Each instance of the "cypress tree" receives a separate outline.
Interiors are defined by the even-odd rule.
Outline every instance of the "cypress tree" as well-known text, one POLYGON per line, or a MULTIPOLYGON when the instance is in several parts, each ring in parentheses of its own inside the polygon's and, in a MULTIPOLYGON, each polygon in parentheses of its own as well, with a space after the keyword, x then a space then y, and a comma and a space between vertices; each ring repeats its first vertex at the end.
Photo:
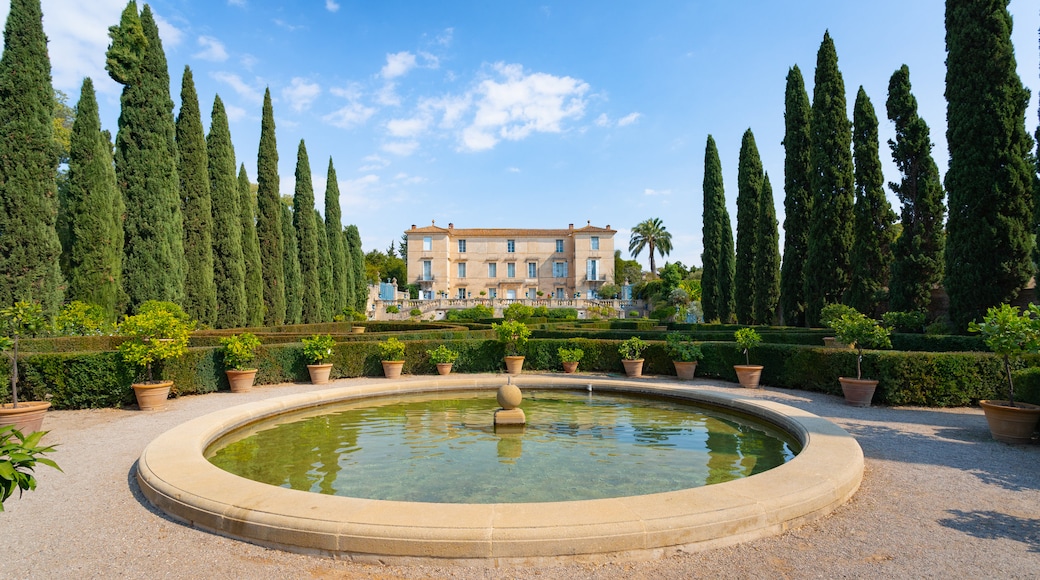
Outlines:
POLYGON ((288 250, 285 246, 288 242, 284 241, 282 220, 283 210, 279 192, 278 159, 273 111, 269 87, 265 92, 263 107, 261 133, 258 156, 257 222, 256 227, 262 271, 264 311, 264 326, 282 325, 286 317, 285 261, 288 250))
POLYGON ((360 236, 358 228, 354 224, 347 226, 346 233, 346 239, 350 253, 354 284, 354 307, 356 311, 364 313, 366 308, 368 299, 368 292, 365 274, 365 259, 360 236))
POLYGON ((303 311, 301 280, 302 275, 299 259, 298 240, 297 233, 293 225, 293 213, 288 204, 283 203, 281 210, 281 223, 285 252, 283 256, 283 266, 285 274, 285 303, 286 309, 285 324, 301 324, 303 311))
POLYGON ((809 325, 818 325, 820 312, 824 305, 841 302, 850 281, 850 255, 853 237, 853 217, 854 181, 851 151, 851 129, 847 114, 844 85, 834 44, 827 32, 819 49, 815 78, 810 137, 811 185, 813 194, 812 211, 809 225, 808 248, 805 272, 806 319, 809 325))
POLYGON ((772 189, 767 173, 764 173, 762 183, 758 215, 758 230, 756 238, 755 285, 756 292, 754 309, 758 324, 774 324, 780 295, 780 269, 779 236, 772 189))
POLYGON ((117 181, 126 205, 124 228, 123 284, 130 310, 135 312, 139 305, 150 299, 183 303, 185 262, 182 236, 183 224, 180 203, 173 106, 169 91, 170 84, 166 59, 150 7, 146 4, 138 18, 136 3, 131 1, 123 13, 120 24, 111 28, 112 45, 107 53, 106 67, 113 80, 123 85, 115 158, 117 181))
POLYGON ((58 148, 54 139, 53 113, 55 102, 39 0, 12 0, 5 27, 3 55, 0 59, 0 207, 4 208, 0 213, 0 305, 8 306, 19 300, 39 301, 47 315, 55 315, 62 301, 63 284, 59 263, 61 247, 56 228, 57 207, 56 190, 58 148))
POLYGON ((879 315, 879 305, 884 288, 888 287, 893 254, 894 231, 892 227, 896 217, 884 193, 884 180, 879 153, 878 122, 873 105, 862 86, 858 90, 853 113, 853 152, 855 171, 854 239, 851 260, 852 273, 851 284, 845 296, 845 303, 874 318, 879 315))
POLYGON ((785 134, 783 142, 785 150, 785 216, 784 229, 785 233, 781 281, 780 301, 784 324, 791 326, 805 326, 805 279, 804 266, 808 249, 808 229, 812 207, 810 149, 810 130, 811 108, 800 69, 795 66, 790 69, 787 78, 785 101, 785 134))
POLYGON ((317 236, 317 224, 314 219, 315 203, 308 155, 302 138, 298 148, 297 164, 295 175, 296 180, 293 207, 293 225, 296 231, 299 255, 299 264, 301 275, 302 320, 305 324, 321 322, 321 313, 322 307, 321 296, 320 261, 317 236))
POLYGON ((703 203, 704 211, 702 220, 704 253, 702 255, 702 307, 705 319, 709 321, 718 320, 724 323, 728 322, 734 309, 733 284, 734 269, 732 233, 728 211, 726 207, 721 164, 716 144, 713 137, 708 135, 705 153, 703 185, 703 203))
POLYGON ((246 171, 244 164, 241 164, 238 176, 239 207, 240 215, 240 227, 242 234, 242 240, 241 244, 245 268, 245 283, 246 311, 244 324, 250 327, 258 327, 264 324, 265 303, 263 298, 264 286, 262 265, 256 223, 256 203, 246 171))
POLYGON ((67 301, 77 300, 102 307, 107 321, 116 322, 120 286, 123 236, 122 227, 122 198, 117 189, 110 142, 101 130, 97 103, 92 80, 84 78, 71 134, 67 182, 58 217, 62 241, 61 267, 68 285, 65 294, 67 301))
POLYGON ((1024 123, 1029 94, 1018 76, 1011 37, 1012 19, 1007 10, 1008 0, 946 0, 947 73, 946 77, 947 131, 950 159, 945 185, 949 196, 949 215, 945 253, 945 287, 950 299, 950 317, 956 329, 964 331, 969 321, 980 319, 989 307, 1014 299, 1032 274, 1030 225, 1032 169, 1026 161, 1032 145, 1024 123))
POLYGON ((902 232, 893 249, 894 256, 889 287, 889 309, 893 311, 913 311, 926 309, 930 305, 932 288, 943 280, 945 236, 943 226, 944 216, 943 191, 938 168, 931 155, 932 146, 928 124, 918 115, 917 102, 911 91, 908 66, 904 65, 890 78, 888 99, 886 105, 888 118, 895 123, 895 140, 888 140, 894 162, 902 175, 900 183, 889 183, 890 187, 902 204, 901 213, 902 232))
POLYGON ((332 262, 327 234, 322 222, 322 217, 316 209, 312 211, 315 217, 319 262, 319 276, 321 291, 321 322, 332 322, 334 313, 333 308, 335 299, 332 295, 334 291, 333 280, 332 262))
POLYGON ((347 286, 349 278, 348 272, 349 262, 344 246, 344 242, 341 210, 339 200, 339 191, 336 172, 330 157, 327 175, 327 183, 325 197, 325 231, 328 244, 330 264, 332 269, 332 282, 323 296, 323 304, 328 302, 334 315, 342 314, 347 305, 348 290, 347 286))
POLYGON ((739 158, 738 171, 736 258, 734 284, 740 291, 735 293, 736 317, 739 324, 755 324, 758 320, 755 309, 756 300, 755 269, 760 201, 763 179, 763 168, 752 131, 748 129, 743 135, 739 158))
POLYGON ((213 325, 216 319, 217 295, 214 281, 213 228, 214 224, 208 167, 208 156, 197 95, 190 67, 186 66, 182 77, 181 106, 176 122, 177 170, 180 181, 181 206, 183 214, 183 241, 185 261, 184 310, 189 316, 206 325, 213 325))
POLYGON ((239 186, 235 171, 235 156, 225 109, 218 94, 214 100, 211 117, 210 132, 206 141, 208 153, 208 169, 212 202, 212 216, 214 232, 213 245, 214 276, 217 300, 214 325, 218 328, 236 328, 246 325, 245 262, 242 247, 242 215, 239 205, 239 186))

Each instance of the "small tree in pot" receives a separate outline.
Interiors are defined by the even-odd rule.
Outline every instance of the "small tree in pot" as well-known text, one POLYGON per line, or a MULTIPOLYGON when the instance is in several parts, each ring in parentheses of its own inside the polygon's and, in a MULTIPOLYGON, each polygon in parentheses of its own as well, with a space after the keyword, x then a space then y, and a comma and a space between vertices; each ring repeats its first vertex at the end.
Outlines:
POLYGON ((576 372, 579 363, 585 352, 579 348, 570 348, 560 347, 558 350, 558 354, 561 360, 563 368, 565 373, 570 374, 576 372))
POLYGON ((677 378, 684 380, 690 380, 694 378, 697 364, 703 357, 703 353, 700 347, 690 336, 674 332, 668 334, 666 338, 666 345, 676 370, 677 378))
POLYGON ((1005 303, 997 307, 991 307, 981 323, 973 322, 969 324, 969 331, 980 333, 988 347, 1003 359, 1008 389, 1008 400, 980 400, 979 404, 983 409, 993 437, 998 440, 1010 443, 1022 443, 1029 442, 1040 418, 1040 407, 1014 401, 1014 387, 1011 371, 1011 358, 1040 351, 1040 307, 1031 303, 1025 313, 1005 303))
POLYGON ((246 332, 241 334, 221 338, 222 349, 226 371, 231 391, 236 393, 249 391, 253 385, 257 372, 257 368, 246 368, 255 359, 255 350, 261 346, 261 342, 254 334, 246 332))
POLYGON ((857 377, 853 379, 844 377, 839 378, 846 401, 850 405, 865 407, 870 405, 878 380, 866 380, 862 378, 862 362, 864 350, 868 348, 878 349, 891 347, 890 330, 876 321, 853 309, 830 321, 829 325, 835 330, 837 340, 857 350, 857 377))
POLYGON ((178 305, 170 302, 148 301, 140 306, 137 314, 125 317, 117 332, 130 338, 117 348, 126 363, 146 370, 147 381, 132 384, 140 409, 145 410, 159 410, 164 409, 173 381, 155 380, 153 373, 153 363, 182 356, 186 351, 190 334, 195 325, 178 305))
POLYGON ((509 374, 521 374, 527 343, 531 333, 526 324, 516 320, 506 320, 500 324, 491 324, 498 339, 504 346, 506 367, 509 374))
POLYGON ((333 363, 325 363, 327 359, 331 358, 335 341, 329 334, 321 335, 316 334, 310 337, 302 339, 304 356, 310 362, 307 366, 312 384, 328 384, 333 363))
POLYGON ((399 378, 403 369, 405 352, 405 344, 395 337, 391 337, 386 340, 379 343, 380 355, 385 377, 390 379, 399 378))
POLYGON ((11 404, 0 405, 0 426, 13 425, 20 431, 27 434, 41 430, 45 413, 51 404, 46 401, 19 402, 18 393, 18 348, 19 338, 23 336, 34 336, 46 323, 41 304, 34 302, 18 301, 13 306, 0 310, 0 321, 11 338, 0 336, 0 350, 11 350, 11 367, 10 382, 11 404))
POLYGON ((619 344, 618 350, 627 376, 635 378, 641 377, 643 363, 642 352, 650 345, 637 336, 633 336, 619 344))
POLYGON ((760 382, 761 374, 763 367, 760 365, 750 365, 750 351, 762 342, 761 336, 752 328, 741 328, 736 331, 734 335, 735 340, 745 356, 746 365, 734 365, 734 369, 737 375, 739 384, 746 388, 757 388, 760 382))
POLYGON ((452 369, 452 366, 459 357, 459 353, 443 344, 440 344, 437 348, 426 351, 429 356, 431 361, 435 364, 440 375, 449 375, 452 369))

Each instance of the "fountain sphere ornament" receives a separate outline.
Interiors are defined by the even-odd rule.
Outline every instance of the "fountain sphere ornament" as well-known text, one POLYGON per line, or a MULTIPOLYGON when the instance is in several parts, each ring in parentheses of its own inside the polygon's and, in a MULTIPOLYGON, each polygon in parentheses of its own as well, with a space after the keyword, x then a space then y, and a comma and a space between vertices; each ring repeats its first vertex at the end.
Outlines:
POLYGON ((516 385, 509 384, 499 387, 497 394, 497 401, 502 408, 507 410, 516 409, 520 404, 522 400, 522 392, 516 385))

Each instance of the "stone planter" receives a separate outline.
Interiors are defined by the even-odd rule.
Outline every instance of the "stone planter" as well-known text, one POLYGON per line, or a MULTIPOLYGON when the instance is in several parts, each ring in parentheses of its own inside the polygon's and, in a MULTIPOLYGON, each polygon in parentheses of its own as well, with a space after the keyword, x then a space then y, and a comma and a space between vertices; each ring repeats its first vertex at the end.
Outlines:
POLYGON ((257 373, 257 369, 252 369, 240 370, 228 369, 226 373, 232 393, 242 393, 249 392, 252 388, 257 373))
POLYGON ((825 348, 846 349, 850 349, 854 346, 838 341, 836 337, 824 337, 823 340, 825 348))
POLYGON ((562 363, 563 369, 565 374, 571 374, 576 372, 580 361, 563 361, 562 363))
POLYGON ((871 403, 878 381, 874 380, 859 379, 839 377, 839 381, 847 404, 860 407, 869 407, 871 403))
POLYGON ((452 369, 453 363, 436 363, 437 370, 439 375, 449 375, 452 369))
POLYGON ((506 356, 505 361, 506 369, 508 374, 515 375, 521 374, 525 356, 506 356))
POLYGON ((760 365, 734 365, 734 369, 737 375, 738 381, 741 386, 747 388, 758 388, 763 367, 760 365))
POLYGON ((365 332, 365 327, 363 326, 353 326, 351 329, 351 333, 357 334, 361 334, 365 332))
POLYGON ((993 439, 1007 443, 1018 444, 1030 442, 1035 431, 1040 417, 1040 406, 1020 402, 1016 402, 1014 407, 1008 406, 1008 401, 1000 400, 980 400, 979 405, 983 408, 993 439))
POLYGON ((403 366, 405 361, 402 360, 398 361, 381 361, 385 378, 394 379, 401 377, 403 366))
POLYGON ((163 410, 166 406, 168 398, 173 381, 151 381, 151 382, 132 384, 139 408, 143 411, 156 411, 163 410))
POLYGON ((0 405, 0 426, 12 425, 24 435, 42 430, 42 425, 47 409, 51 406, 51 402, 41 401, 21 401, 16 409, 11 403, 0 405))
POLYGON ((626 375, 631 378, 637 378, 641 377, 644 359, 623 359, 622 363, 625 369, 626 375))
POLYGON ((672 361, 676 371, 677 378, 681 380, 690 380, 694 379, 696 369, 697 365, 697 361, 688 362, 680 361, 672 361))
POLYGON ((307 365, 312 384, 325 384, 329 383, 329 379, 332 367, 332 363, 328 363, 326 364, 313 364, 307 365))

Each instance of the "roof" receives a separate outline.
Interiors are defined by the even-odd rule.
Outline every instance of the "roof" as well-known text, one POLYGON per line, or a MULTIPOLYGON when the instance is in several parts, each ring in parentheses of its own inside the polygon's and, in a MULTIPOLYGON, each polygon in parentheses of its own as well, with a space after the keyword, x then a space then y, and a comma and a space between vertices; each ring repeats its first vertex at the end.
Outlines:
POLYGON ((570 227, 566 229, 534 229, 512 228, 455 228, 451 223, 447 229, 432 224, 424 227, 417 227, 413 225, 411 229, 405 230, 405 235, 416 234, 441 234, 459 237, 549 237, 557 238, 570 236, 579 233, 586 234, 595 234, 599 233, 612 235, 617 232, 608 226, 601 227, 589 225, 579 228, 570 227))

